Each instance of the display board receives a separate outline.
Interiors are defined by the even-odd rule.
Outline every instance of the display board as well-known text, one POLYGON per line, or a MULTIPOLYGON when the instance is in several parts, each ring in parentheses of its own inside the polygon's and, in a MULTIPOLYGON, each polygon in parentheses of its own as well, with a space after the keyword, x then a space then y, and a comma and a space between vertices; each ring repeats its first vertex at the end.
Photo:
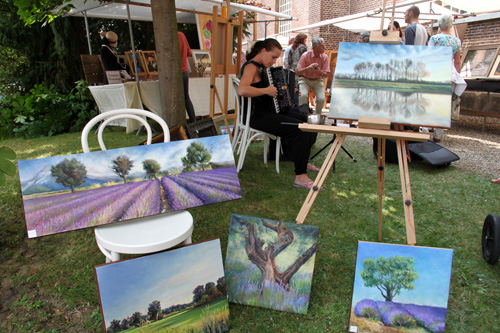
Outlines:
POLYGON ((334 77, 331 89, 331 99, 329 115, 330 118, 357 120, 362 116, 370 117, 389 118, 393 124, 400 124, 447 128, 451 126, 452 66, 452 47, 436 47, 405 45, 373 44, 361 43, 340 43, 334 77))
POLYGON ((237 174, 229 136, 223 135, 149 145, 143 145, 118 149, 19 161, 18 165, 28 234, 30 238, 117 222, 241 198, 241 189, 237 174))

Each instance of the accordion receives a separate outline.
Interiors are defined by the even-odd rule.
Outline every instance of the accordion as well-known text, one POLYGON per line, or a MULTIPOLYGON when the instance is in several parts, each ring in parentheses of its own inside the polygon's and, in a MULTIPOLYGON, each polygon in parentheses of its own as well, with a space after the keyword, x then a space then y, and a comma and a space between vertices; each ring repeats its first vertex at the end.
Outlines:
MULTIPOLYGON (((286 110, 293 106, 291 95, 294 94, 290 92, 289 86, 289 74, 282 66, 277 67, 267 68, 266 70, 268 78, 270 84, 274 85, 277 89, 277 94, 275 98, 273 98, 276 113, 288 111, 286 110)), ((290 87, 294 88, 294 84, 290 87)))

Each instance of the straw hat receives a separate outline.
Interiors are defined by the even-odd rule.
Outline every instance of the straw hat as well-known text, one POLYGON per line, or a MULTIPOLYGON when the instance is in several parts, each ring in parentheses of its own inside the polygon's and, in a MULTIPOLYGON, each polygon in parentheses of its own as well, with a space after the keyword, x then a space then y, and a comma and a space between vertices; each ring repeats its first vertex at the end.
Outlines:
POLYGON ((112 31, 108 31, 106 34, 106 37, 110 44, 111 43, 116 43, 118 41, 118 37, 116 33, 112 31))

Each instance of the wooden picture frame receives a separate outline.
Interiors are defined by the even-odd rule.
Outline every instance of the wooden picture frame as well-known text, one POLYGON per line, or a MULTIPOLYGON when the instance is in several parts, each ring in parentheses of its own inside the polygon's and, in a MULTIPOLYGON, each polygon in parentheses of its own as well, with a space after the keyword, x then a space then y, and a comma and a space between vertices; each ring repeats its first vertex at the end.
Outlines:
POLYGON ((490 73, 493 63, 497 57, 499 50, 499 44, 492 44, 488 45, 473 46, 466 48, 461 60, 461 73, 463 77, 487 77, 490 73))
POLYGON ((156 53, 153 49, 152 51, 142 51, 141 53, 147 74, 150 75, 158 75, 158 70, 156 53))
POLYGON ((491 68, 490 72, 488 76, 489 77, 500 77, 500 55, 497 55, 496 59, 492 67, 491 68))
POLYGON ((134 62, 134 58, 139 59, 138 68, 138 72, 137 74, 139 77, 148 75, 145 69, 146 68, 143 57, 141 54, 142 51, 136 51, 136 57, 133 56, 133 52, 131 51, 126 51, 125 53, 126 61, 130 68, 131 75, 134 76, 136 75, 135 70, 134 62))
POLYGON ((208 50, 191 50, 191 52, 197 72, 201 75, 212 72, 211 71, 211 52, 208 50))

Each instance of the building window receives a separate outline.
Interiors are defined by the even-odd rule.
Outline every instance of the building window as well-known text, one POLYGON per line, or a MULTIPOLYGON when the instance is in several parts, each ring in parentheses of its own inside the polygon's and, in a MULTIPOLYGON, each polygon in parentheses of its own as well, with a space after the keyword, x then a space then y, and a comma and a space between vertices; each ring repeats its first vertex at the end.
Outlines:
MULTIPOLYGON (((279 12, 291 16, 291 0, 279 0, 279 12)), ((284 36, 288 36, 290 35, 289 31, 291 28, 291 21, 289 20, 285 20, 287 21, 283 21, 279 22, 279 34, 284 36)))

